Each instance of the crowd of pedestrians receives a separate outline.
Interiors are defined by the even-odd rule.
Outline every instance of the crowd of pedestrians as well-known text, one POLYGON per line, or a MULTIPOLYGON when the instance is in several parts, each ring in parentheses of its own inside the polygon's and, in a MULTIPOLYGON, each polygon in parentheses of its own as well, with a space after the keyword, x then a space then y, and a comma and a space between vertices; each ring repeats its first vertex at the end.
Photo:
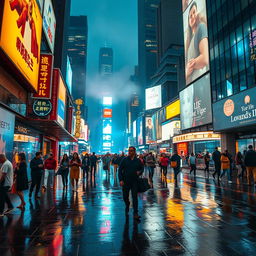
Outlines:
MULTIPOLYGON (((129 210, 129 192, 131 191, 133 201, 134 215, 134 219, 139 219, 137 193, 138 195, 138 178, 144 173, 147 173, 149 185, 153 188, 153 179, 156 167, 159 166, 161 176, 166 180, 168 170, 173 169, 175 182, 177 183, 178 175, 181 171, 182 162, 182 158, 176 150, 172 155, 164 153, 155 156, 152 152, 141 154, 136 154, 136 148, 130 147, 127 156, 123 152, 121 155, 108 153, 99 157, 94 153, 79 156, 75 151, 72 156, 64 154, 58 164, 52 152, 43 158, 41 152, 37 152, 34 157, 29 163, 31 171, 31 183, 29 188, 27 169, 26 153, 18 153, 18 163, 14 165, 6 158, 4 154, 0 154, 0 217, 8 213, 13 210, 13 205, 9 197, 9 193, 17 194, 20 200, 19 209, 24 210, 26 204, 23 192, 29 189, 29 198, 34 194, 35 199, 40 199, 40 190, 43 194, 46 190, 54 190, 55 178, 56 175, 60 175, 63 183, 63 190, 67 191, 70 176, 71 187, 73 192, 77 192, 80 175, 80 170, 82 170, 82 178, 87 180, 95 178, 99 161, 101 161, 103 169, 108 177, 111 173, 111 169, 116 179, 117 173, 123 193, 123 197, 126 207, 125 213, 128 214, 129 210), (6 203, 8 209, 4 211, 6 203)), ((196 155, 192 152, 187 159, 188 165, 190 169, 190 175, 196 175, 199 159, 201 164, 203 158, 204 166, 203 170, 206 178, 209 178, 210 172, 210 163, 214 163, 213 179, 220 181, 227 179, 228 183, 234 182, 235 171, 237 171, 237 178, 242 179, 246 178, 248 185, 256 185, 256 153, 251 144, 246 152, 237 152, 233 160, 232 155, 226 150, 221 153, 217 147, 211 155, 208 151, 205 155, 196 155)))

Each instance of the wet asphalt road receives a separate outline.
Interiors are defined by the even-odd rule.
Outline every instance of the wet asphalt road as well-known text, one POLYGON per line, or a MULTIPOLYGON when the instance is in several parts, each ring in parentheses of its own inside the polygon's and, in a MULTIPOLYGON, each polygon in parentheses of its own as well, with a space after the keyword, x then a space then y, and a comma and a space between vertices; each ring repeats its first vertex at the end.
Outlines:
MULTIPOLYGON (((25 193, 27 203, 25 211, 16 209, 11 213, 0 219, 0 256, 15 255, 36 255, 40 256, 79 255, 113 256, 122 255, 153 255, 201 255, 205 256, 216 255, 256 255, 256 200, 254 190, 241 182, 230 184, 223 180, 219 185, 211 178, 206 180, 200 170, 197 177, 190 176, 185 169, 180 177, 177 185, 174 184, 172 173, 169 169, 167 183, 161 179, 159 170, 155 172, 154 183, 154 188, 145 193, 139 195, 139 211, 142 218, 140 223, 133 220, 132 210, 128 219, 125 218, 122 192, 114 175, 107 176, 105 171, 99 170, 95 180, 91 179, 80 184, 78 193, 73 193, 70 189, 64 194, 59 176, 55 192, 50 190, 41 195, 41 199, 29 201, 27 192, 25 193)), ((19 204, 18 196, 11 196, 15 206, 19 204)))

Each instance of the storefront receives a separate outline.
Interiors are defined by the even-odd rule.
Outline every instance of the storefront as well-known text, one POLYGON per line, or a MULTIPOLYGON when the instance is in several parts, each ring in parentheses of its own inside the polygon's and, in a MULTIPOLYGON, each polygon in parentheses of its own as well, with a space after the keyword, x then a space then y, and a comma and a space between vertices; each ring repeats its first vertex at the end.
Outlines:
POLYGON ((189 133, 176 136, 173 137, 173 144, 176 145, 176 148, 179 154, 184 157, 191 153, 200 154, 208 152, 212 153, 216 147, 220 147, 220 134, 214 133, 210 131, 208 132, 201 132, 189 133))
POLYGON ((214 130, 220 132, 221 132, 221 140, 223 148, 227 148, 230 152, 234 154, 239 151, 243 153, 246 149, 247 151, 249 145, 253 145, 255 149, 256 147, 256 97, 255 99, 256 91, 255 87, 245 91, 222 100, 213 104, 214 122, 214 130))

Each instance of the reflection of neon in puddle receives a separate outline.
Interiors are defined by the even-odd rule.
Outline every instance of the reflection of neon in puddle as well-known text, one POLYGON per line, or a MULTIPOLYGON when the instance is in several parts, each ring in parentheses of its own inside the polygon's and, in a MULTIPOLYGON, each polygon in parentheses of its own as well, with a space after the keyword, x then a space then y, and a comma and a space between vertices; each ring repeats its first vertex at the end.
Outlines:
POLYGON ((106 221, 102 223, 102 225, 100 229, 100 233, 102 236, 100 237, 100 241, 111 241, 112 239, 112 237, 106 234, 109 234, 111 229, 111 222, 110 220, 106 220, 106 221))
POLYGON ((109 207, 107 207, 103 206, 102 209, 102 215, 106 216, 104 215, 110 215, 110 212, 109 207))

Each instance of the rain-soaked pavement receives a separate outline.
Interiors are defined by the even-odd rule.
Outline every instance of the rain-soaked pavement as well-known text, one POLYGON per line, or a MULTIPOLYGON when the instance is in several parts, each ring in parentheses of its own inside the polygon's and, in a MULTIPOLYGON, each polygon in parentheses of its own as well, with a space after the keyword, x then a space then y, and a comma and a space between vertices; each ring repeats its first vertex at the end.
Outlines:
MULTIPOLYGON (((10 214, 0 219, 0 256, 15 255, 37 255, 41 256, 74 255, 94 255, 98 256, 137 255, 202 255, 206 256, 215 255, 256 255, 256 210, 254 189, 242 184, 228 184, 224 181, 219 185, 211 179, 205 179, 200 171, 196 179, 192 178, 184 171, 176 187, 173 182, 173 175, 169 169, 167 184, 161 181, 159 171, 155 174, 154 189, 140 195, 139 208, 142 219, 140 223, 133 221, 132 213, 126 221, 121 191, 117 180, 111 175, 107 178, 104 171, 99 171, 95 180, 80 185, 78 193, 62 192, 61 184, 57 185, 56 192, 47 192, 37 201, 33 198, 30 203, 26 194, 27 205, 23 213, 17 208, 10 214)), ((19 204, 18 198, 13 197, 15 207, 19 204)))

